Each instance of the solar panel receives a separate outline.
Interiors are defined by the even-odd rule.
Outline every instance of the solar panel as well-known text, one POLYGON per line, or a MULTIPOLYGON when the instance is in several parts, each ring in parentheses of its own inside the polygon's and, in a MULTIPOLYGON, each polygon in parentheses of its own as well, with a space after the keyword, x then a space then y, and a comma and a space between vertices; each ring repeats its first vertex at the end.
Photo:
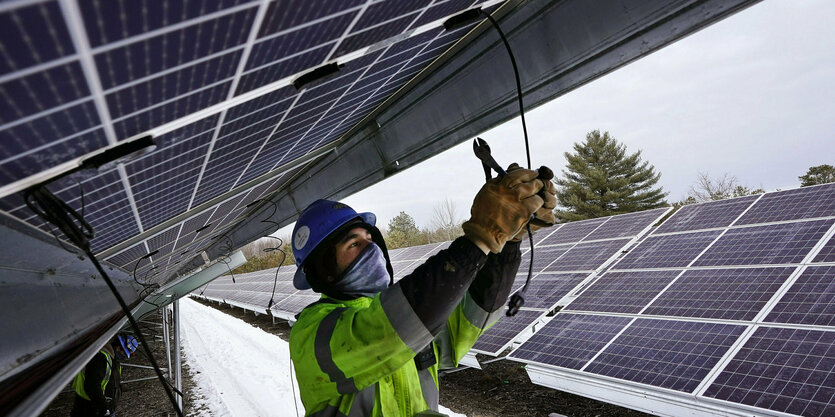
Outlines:
POLYGON ((596 219, 584 220, 564 224, 558 229, 539 242, 534 245, 539 246, 561 244, 571 242, 579 242, 602 224, 608 220, 608 218, 600 218, 596 219))
MULTIPOLYGON (((566 274, 542 273, 533 277, 526 292, 525 303, 525 308, 538 309, 550 309, 561 299, 568 294, 584 280, 588 277, 588 273, 572 273, 566 274)), ((515 291, 519 290, 525 281, 526 275, 518 275, 513 287, 515 291)))
POLYGON ((659 227, 655 233, 661 233, 676 232, 723 227, 728 226, 755 201, 760 197, 758 196, 747 196, 738 198, 688 205, 684 206, 677 211, 659 227))
POLYGON ((835 378, 832 373, 835 368, 835 332, 806 329, 760 327, 750 338, 704 393, 707 397, 745 404, 763 409, 805 416, 822 416, 835 414, 835 378))
POLYGON ((542 363, 554 366, 579 370, 618 334, 632 319, 625 317, 615 317, 591 315, 567 314, 558 314, 546 325, 519 348, 510 354, 509 358, 529 362, 542 363))
MULTIPOLYGON (((0 66, 0 125, 0 187, 19 186, 16 182, 145 132, 156 132, 157 149, 148 155, 106 172, 76 174, 49 187, 74 208, 81 208, 78 180, 85 190, 85 216, 97 231, 92 250, 122 267, 128 262, 115 256, 129 248, 138 253, 162 229, 181 228, 158 248, 177 252, 195 242, 193 237, 174 243, 193 230, 174 218, 185 220, 211 209, 212 230, 221 230, 245 210, 235 204, 216 205, 218 199, 227 200, 276 179, 307 154, 333 142, 468 31, 444 32, 439 21, 479 2, 418 0, 405 2, 308 2, 288 8, 282 2, 249 2, 234 0, 211 2, 84 2, 20 2, 0 9, 0 25, 4 30, 4 59, 0 66), (343 67, 334 79, 298 91, 289 86, 293 78, 336 58, 343 67), (195 115, 213 105, 215 110, 195 115)), ((23 207, 20 197, 6 192, 0 197, 0 209, 47 231, 45 224, 23 207)))
POLYGON ((729 230, 695 262, 694 266, 746 265, 763 264, 782 264, 799 263, 820 240, 823 235, 834 224, 835 220, 821 220, 816 221, 759 226, 729 230))
MULTIPOLYGON (((618 239, 614 240, 602 241, 588 243, 580 243, 574 246, 555 261, 545 268, 542 272, 573 271, 594 271, 619 252, 631 239, 618 239)), ((538 255, 538 251, 534 252, 538 255)))
POLYGON ((537 321, 544 313, 541 311, 520 310, 515 316, 509 317, 502 315, 499 320, 479 337, 472 349, 474 351, 480 353, 489 354, 494 356, 500 353, 508 347, 513 340, 537 321))
POLYGON ((705 231, 680 234, 655 236, 649 236, 641 244, 634 248, 611 268, 615 269, 656 268, 683 267, 688 265, 712 242, 717 238, 722 231, 705 231))
POLYGON ((687 270, 668 288, 641 313, 641 314, 729 320, 753 320, 794 271, 796 267, 771 267, 763 268, 687 270))
POLYGON ((835 210, 835 183, 816 186, 799 188, 798 189, 766 194, 748 211, 735 223, 741 225, 800 219, 807 219, 823 217, 831 217, 835 210))
POLYGON ((593 360, 583 369, 588 372, 674 390, 691 393, 743 332, 746 326, 725 324, 664 320, 637 319, 593 360))
POLYGON ((771 322, 826 326, 832 326, 835 322, 835 266, 808 266, 799 276, 770 312, 765 321, 771 322))
POLYGON ((641 231, 650 226, 659 219, 660 216, 668 211, 668 208, 661 208, 657 209, 641 211, 632 213, 614 216, 610 217, 607 221, 584 238, 583 241, 587 241, 627 237, 633 237, 639 235, 641 231))
POLYGON ((564 310, 579 311, 590 311, 620 313, 638 313, 679 275, 681 271, 671 270, 669 271, 647 271, 607 272, 579 295, 576 299, 566 306, 564 310))
POLYGON ((835 341, 832 318, 835 313, 835 266, 819 263, 829 259, 832 232, 835 228, 835 212, 827 208, 835 196, 835 187, 811 187, 683 207, 585 287, 546 326, 511 354, 509 358, 529 363, 526 368, 536 381, 559 374, 593 391, 605 385, 613 395, 635 395, 644 398, 669 398, 671 392, 683 393, 675 398, 688 405, 695 394, 696 409, 713 400, 720 400, 719 408, 731 403, 760 407, 749 412, 758 415, 765 409, 801 415, 826 415, 834 409, 835 383, 830 371, 835 363, 835 341), (588 350, 575 351, 573 334, 580 323, 592 336, 592 342, 576 342, 588 350))

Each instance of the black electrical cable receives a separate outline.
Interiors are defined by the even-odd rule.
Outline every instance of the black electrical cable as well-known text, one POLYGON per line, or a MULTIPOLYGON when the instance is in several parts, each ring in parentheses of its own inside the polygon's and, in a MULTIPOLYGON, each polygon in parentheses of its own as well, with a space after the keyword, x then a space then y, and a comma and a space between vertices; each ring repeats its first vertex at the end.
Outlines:
MULTIPOLYGON (((283 239, 267 234, 262 237, 279 240, 278 246, 265 248, 262 250, 267 253, 274 251, 278 251, 282 253, 282 258, 277 267, 275 272, 274 283, 270 299, 268 303, 267 310, 269 311, 274 303, 274 296, 277 285, 277 281, 280 269, 286 259, 287 255, 282 248, 284 244, 283 239)), ((276 203, 268 199, 261 200, 255 200, 247 206, 251 206, 262 201, 272 204, 273 211, 264 219, 261 222, 275 225, 276 229, 280 228, 279 224, 271 219, 273 215, 277 212, 277 207, 276 203)))
MULTIPOLYGON (((156 373, 158 378, 163 384, 167 395, 179 417, 183 417, 182 410, 177 406, 177 402, 152 354, 148 345, 127 305, 110 278, 91 250, 90 241, 94 235, 94 231, 91 225, 85 221, 83 217, 66 203, 58 198, 47 189, 42 183, 26 190, 24 194, 24 200, 28 208, 47 222, 56 225, 67 238, 88 256, 114 296, 137 336, 156 373)), ((84 206, 82 202, 82 210, 84 206)))
MULTIPOLYGON (((512 66, 515 78, 517 93, 517 97, 525 144, 525 148, 527 161, 527 168, 531 170, 531 162, 529 142, 523 100, 523 95, 520 76, 516 60, 509 43, 504 33, 501 29, 497 21, 489 14, 479 9, 479 14, 485 17, 497 31, 508 53, 512 66)), ((512 295, 508 303, 507 316, 514 316, 524 304, 524 298, 532 276, 532 269, 534 253, 531 225, 527 223, 526 227, 530 244, 530 262, 526 282, 522 288, 512 295)))

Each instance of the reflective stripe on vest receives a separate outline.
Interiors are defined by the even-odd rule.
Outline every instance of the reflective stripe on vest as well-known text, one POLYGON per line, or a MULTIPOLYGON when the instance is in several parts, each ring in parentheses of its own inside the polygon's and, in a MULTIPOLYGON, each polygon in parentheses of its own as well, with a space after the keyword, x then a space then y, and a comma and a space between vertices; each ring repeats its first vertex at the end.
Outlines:
MULTIPOLYGON (((91 401, 89 396, 84 389, 86 365, 73 381, 72 385, 77 395, 86 400, 91 401)), ((105 375, 101 383, 102 393, 104 396, 107 384, 110 380, 112 369, 112 360, 109 354, 102 349, 99 353, 103 354, 106 359, 106 366, 105 375)))

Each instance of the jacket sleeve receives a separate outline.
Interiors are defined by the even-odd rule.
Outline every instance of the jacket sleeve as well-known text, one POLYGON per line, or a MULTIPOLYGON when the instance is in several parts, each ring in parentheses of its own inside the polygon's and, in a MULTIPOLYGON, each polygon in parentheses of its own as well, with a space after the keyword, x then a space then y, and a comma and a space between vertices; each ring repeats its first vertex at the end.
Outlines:
POLYGON ((486 262, 468 289, 467 293, 447 322, 447 326, 436 338, 439 354, 438 362, 441 369, 454 368, 475 343, 479 336, 499 319, 504 312, 504 306, 510 294, 521 261, 520 242, 507 242, 502 252, 498 254, 490 253, 486 262))
POLYGON ((290 348, 305 403, 318 403, 319 399, 359 392, 395 371, 414 358, 416 354, 429 345, 445 326, 447 320, 454 311, 487 258, 470 240, 459 238, 449 248, 430 258, 411 274, 378 295, 366 307, 351 307, 343 305, 322 306, 303 313, 291 331, 290 348))
POLYGON ((107 402, 101 386, 102 382, 106 378, 107 361, 103 353, 97 353, 91 361, 86 366, 85 371, 84 390, 97 410, 103 410, 107 408, 107 402))

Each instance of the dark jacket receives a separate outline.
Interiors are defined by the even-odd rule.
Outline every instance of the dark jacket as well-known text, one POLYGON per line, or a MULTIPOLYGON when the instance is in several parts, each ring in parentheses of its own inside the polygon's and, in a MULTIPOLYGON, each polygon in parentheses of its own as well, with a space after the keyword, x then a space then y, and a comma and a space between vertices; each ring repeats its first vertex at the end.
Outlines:
POLYGON ((112 346, 108 343, 91 360, 76 377, 72 384, 76 394, 71 417, 104 416, 107 412, 114 413, 121 393, 120 378, 121 366, 112 346))

